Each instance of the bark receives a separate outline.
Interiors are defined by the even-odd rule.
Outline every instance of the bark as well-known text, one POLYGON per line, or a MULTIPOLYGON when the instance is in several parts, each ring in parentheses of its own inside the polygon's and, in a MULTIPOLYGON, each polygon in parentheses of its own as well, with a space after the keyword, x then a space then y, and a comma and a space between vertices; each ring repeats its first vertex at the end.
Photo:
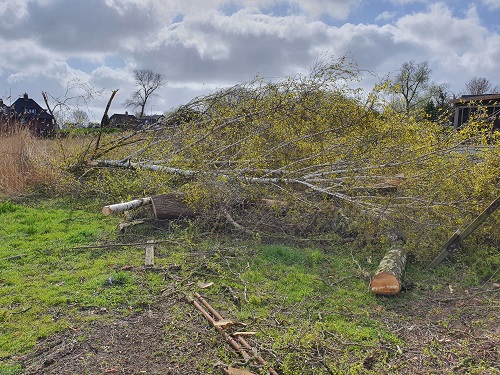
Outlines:
POLYGON ((52 117, 54 121, 54 126, 58 129, 59 129, 59 125, 55 116, 54 115, 53 111, 50 107, 47 96, 47 93, 43 91, 42 92, 42 96, 46 105, 47 109, 49 113, 52 117))
POLYGON ((154 212, 156 219, 162 220, 171 219, 186 218, 195 216, 195 212, 188 204, 183 201, 183 195, 179 193, 169 193, 151 197, 154 212))
POLYGON ((401 242, 396 242, 387 252, 381 261, 378 268, 375 273, 375 275, 371 282, 371 289, 372 293, 380 295, 393 295, 398 294, 401 290, 401 281, 406 262, 406 253, 404 250, 401 242))
POLYGON ((118 91, 118 89, 114 90, 113 89, 109 99, 102 118, 101 121, 98 134, 96 140, 93 159, 97 153, 99 148, 100 141, 102 134, 103 129, 107 124, 109 121, 108 112, 110 108, 112 102, 115 96, 118 91))
POLYGON ((103 207, 102 212, 105 216, 107 216, 113 213, 118 213, 126 211, 132 209, 137 208, 144 205, 148 205, 152 203, 152 199, 149 197, 145 197, 147 198, 142 198, 134 200, 127 202, 109 205, 103 207))

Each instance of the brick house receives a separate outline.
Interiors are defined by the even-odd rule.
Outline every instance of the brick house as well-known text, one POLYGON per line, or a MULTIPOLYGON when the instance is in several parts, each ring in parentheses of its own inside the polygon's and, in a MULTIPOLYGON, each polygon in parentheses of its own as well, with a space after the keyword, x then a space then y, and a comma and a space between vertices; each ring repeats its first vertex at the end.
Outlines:
POLYGON ((17 99, 12 105, 8 106, 1 101, 0 102, 0 119, 3 128, 7 128, 16 123, 25 125, 37 135, 42 136, 48 136, 54 133, 55 129, 55 125, 54 118, 44 109, 39 105, 25 93, 22 97, 17 99))

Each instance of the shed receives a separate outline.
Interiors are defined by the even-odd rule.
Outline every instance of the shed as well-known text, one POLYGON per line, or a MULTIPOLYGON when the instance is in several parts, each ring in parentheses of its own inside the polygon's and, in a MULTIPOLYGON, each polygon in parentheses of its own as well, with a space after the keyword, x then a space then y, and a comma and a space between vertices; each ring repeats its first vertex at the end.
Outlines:
POLYGON ((454 107, 454 120, 453 124, 455 129, 459 128, 468 122, 472 114, 476 113, 479 110, 483 110, 486 119, 490 119, 493 123, 494 129, 500 130, 499 115, 500 117, 500 94, 484 94, 480 95, 463 95, 458 99, 450 100, 454 107))

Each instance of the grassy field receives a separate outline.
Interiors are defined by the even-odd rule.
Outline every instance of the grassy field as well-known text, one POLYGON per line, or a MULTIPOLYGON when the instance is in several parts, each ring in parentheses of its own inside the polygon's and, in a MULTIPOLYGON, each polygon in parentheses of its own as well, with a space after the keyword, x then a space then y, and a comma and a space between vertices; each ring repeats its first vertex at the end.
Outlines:
MULTIPOLYGON (((427 264, 410 258, 405 274, 403 292, 395 297, 377 297, 369 292, 369 282, 385 249, 383 244, 361 240, 313 241, 302 238, 291 243, 276 237, 271 241, 247 236, 227 229, 207 232, 188 221, 168 223, 154 221, 120 232, 117 227, 123 216, 104 217, 101 212, 102 205, 117 201, 105 179, 99 182, 107 189, 89 191, 64 168, 87 140, 80 137, 47 140, 34 138, 22 130, 0 136, 0 338, 0 375, 69 374, 217 374, 229 366, 265 374, 266 366, 272 366, 280 375, 309 374, 500 374, 499 285, 500 255, 494 241, 467 244, 434 271, 427 270, 427 264), (226 318, 246 325, 226 329, 231 334, 236 328, 251 332, 248 342, 268 363, 260 367, 243 359, 199 312, 190 300, 198 292, 226 318), (155 241, 155 268, 144 268, 145 244, 150 240, 155 241), (104 197, 113 197, 113 202, 104 202, 104 197)), ((131 179, 123 179, 122 185, 130 184, 131 179)), ((149 218, 147 210, 138 214, 149 218)))
MULTIPOLYGON (((96 202, 50 199, 20 204, 4 201, 0 205, 0 374, 24 374, 26 359, 39 343, 55 335, 79 332, 76 341, 84 341, 89 333, 82 328, 97 324, 107 324, 143 314, 168 296, 187 296, 199 291, 218 310, 231 319, 249 324, 246 329, 257 332, 251 341, 259 344, 261 353, 282 374, 345 374, 414 373, 418 368, 426 373, 461 373, 498 374, 498 334, 493 328, 498 317, 498 300, 494 290, 473 296, 471 290, 490 290, 491 279, 481 284, 475 271, 458 263, 445 265, 433 272, 426 271, 424 265, 410 264, 405 279, 405 292, 394 298, 375 297, 368 290, 369 280, 377 262, 367 251, 354 253, 346 246, 292 246, 237 240, 233 238, 207 238, 190 226, 176 228, 147 226, 122 234, 116 230, 117 218, 101 216, 96 202), (144 245, 122 245, 147 241, 157 240, 155 272, 143 269, 144 245), (494 348, 478 359, 472 338, 478 341, 491 343, 494 348), (466 320, 475 327, 473 332, 458 339, 466 320), (479 297, 480 301, 460 307, 458 303, 479 297), (482 306, 482 316, 471 316, 478 305, 482 306), (443 301, 456 299, 452 309, 443 301), (429 331, 427 337, 417 330, 424 328, 429 331), (455 366, 452 372, 445 370, 451 363, 455 366), (124 246, 85 247, 119 244, 124 246), (203 289, 204 283, 214 283, 203 289)), ((190 330, 181 329, 183 323, 200 314, 181 299, 169 309, 170 317, 161 327, 160 337, 190 346, 193 337, 204 336, 212 337, 198 358, 196 368, 184 373, 216 373, 214 355, 223 363, 239 363, 238 356, 219 336, 214 329, 201 326, 190 330)), ((181 350, 166 355, 163 346, 157 350, 155 360, 164 359, 176 364, 190 363, 189 353, 181 350)), ((132 350, 140 350, 137 343, 132 350)))

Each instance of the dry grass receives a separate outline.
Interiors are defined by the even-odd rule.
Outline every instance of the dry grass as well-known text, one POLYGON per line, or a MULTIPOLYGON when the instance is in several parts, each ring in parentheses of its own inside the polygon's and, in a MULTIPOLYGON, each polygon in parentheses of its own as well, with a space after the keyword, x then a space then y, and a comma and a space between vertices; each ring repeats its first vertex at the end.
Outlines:
POLYGON ((56 186, 59 176, 54 162, 52 148, 49 140, 38 138, 32 135, 27 128, 17 127, 12 129, 8 132, 0 133, 0 197, 9 197, 25 195, 42 186, 47 187, 56 186))

